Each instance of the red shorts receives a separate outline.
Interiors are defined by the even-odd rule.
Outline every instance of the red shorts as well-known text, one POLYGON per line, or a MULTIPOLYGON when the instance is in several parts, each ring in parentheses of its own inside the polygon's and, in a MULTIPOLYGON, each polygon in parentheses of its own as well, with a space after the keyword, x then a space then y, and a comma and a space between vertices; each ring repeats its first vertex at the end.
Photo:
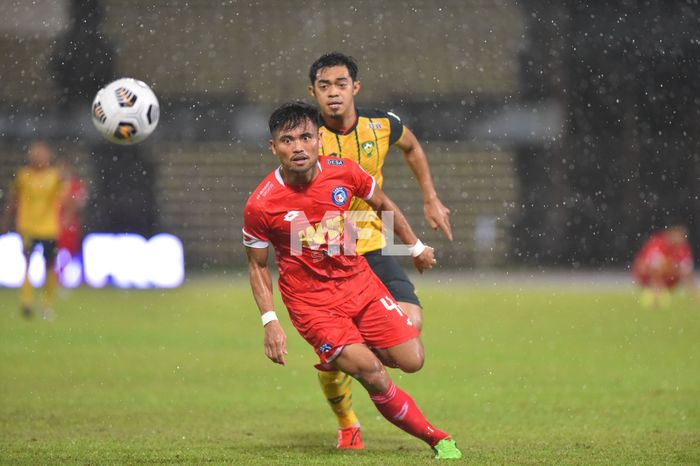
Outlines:
POLYGON ((673 261, 659 254, 650 254, 635 261, 632 268, 632 273, 634 281, 642 287, 646 287, 658 284, 670 289, 675 288, 680 282, 680 275, 677 270, 680 266, 676 265, 673 261))
POLYGON ((349 300, 336 305, 323 307, 297 304, 287 305, 291 321, 299 333, 314 349, 324 363, 332 361, 340 352, 345 345, 357 343, 365 343, 369 346, 377 348, 387 348, 407 341, 419 336, 419 332, 404 311, 400 309, 387 289, 371 270, 359 274, 353 283, 357 291, 349 300))
POLYGON ((57 247, 60 249, 66 249, 72 256, 76 256, 81 250, 81 236, 79 231, 70 229, 65 229, 67 230, 62 231, 57 241, 57 247))
MULTIPOLYGON (((653 282, 651 274, 634 273, 633 276, 634 279, 640 286, 645 287, 651 286, 653 282)), ((667 274, 660 278, 665 287, 671 289, 675 288, 680 282, 680 277, 676 275, 669 275, 667 274)))

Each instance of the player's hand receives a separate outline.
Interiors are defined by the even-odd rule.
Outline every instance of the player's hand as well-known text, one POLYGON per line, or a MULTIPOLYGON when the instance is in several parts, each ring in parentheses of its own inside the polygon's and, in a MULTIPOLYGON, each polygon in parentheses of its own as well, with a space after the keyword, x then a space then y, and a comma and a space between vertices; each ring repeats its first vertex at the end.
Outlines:
POLYGON ((424 203, 424 214, 426 219, 430 226, 434 230, 440 229, 451 242, 453 238, 451 230, 449 215, 450 217, 450 210, 445 206, 442 203, 438 198, 434 198, 424 203))
POLYGON ((279 321, 274 320, 264 325, 264 342, 265 354, 269 359, 278 364, 285 365, 285 360, 284 356, 287 354, 286 343, 286 335, 279 321))
POLYGON ((426 246, 425 250, 419 255, 413 258, 414 265, 417 270, 422 274, 424 270, 432 269, 437 262, 434 256, 434 250, 432 247, 426 246))

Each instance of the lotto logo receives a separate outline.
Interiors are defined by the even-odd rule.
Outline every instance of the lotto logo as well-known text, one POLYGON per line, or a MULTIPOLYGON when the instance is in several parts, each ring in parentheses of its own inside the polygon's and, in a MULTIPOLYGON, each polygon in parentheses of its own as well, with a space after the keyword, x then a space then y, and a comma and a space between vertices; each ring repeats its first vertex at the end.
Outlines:
POLYGON ((300 211, 290 211, 284 216, 283 220, 289 222, 293 221, 294 219, 298 217, 301 213, 300 211))

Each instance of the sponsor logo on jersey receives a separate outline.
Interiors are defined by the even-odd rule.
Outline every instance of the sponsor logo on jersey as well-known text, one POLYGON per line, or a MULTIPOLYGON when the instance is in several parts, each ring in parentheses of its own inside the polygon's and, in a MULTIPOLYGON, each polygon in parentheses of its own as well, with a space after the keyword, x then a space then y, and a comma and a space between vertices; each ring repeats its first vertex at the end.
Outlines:
POLYGON ((284 216, 283 220, 289 222, 290 222, 299 216, 301 212, 299 211, 291 210, 293 211, 288 211, 288 213, 284 216))
POLYGON ((342 160, 338 159, 327 159, 327 164, 329 165, 336 166, 340 166, 344 165, 344 162, 342 160))
POLYGON ((361 144, 362 149, 364 153, 368 156, 372 156, 375 148, 375 143, 372 141, 366 141, 361 144))
POLYGON ((266 185, 261 189, 257 196, 257 199, 261 199, 260 198, 265 196, 269 193, 273 186, 272 182, 270 182, 268 181, 266 185))
POLYGON ((336 187, 332 192, 332 200, 335 205, 340 206, 344 205, 349 199, 349 194, 347 189, 343 187, 336 187))
POLYGON ((329 352, 333 347, 333 345, 329 343, 323 343, 319 348, 319 352, 322 354, 329 352))

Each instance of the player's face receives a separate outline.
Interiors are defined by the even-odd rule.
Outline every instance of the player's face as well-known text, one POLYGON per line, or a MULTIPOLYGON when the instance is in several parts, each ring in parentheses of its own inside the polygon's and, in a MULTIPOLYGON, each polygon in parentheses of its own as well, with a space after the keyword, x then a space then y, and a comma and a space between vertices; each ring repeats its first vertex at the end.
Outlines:
POLYGON ((683 244, 687 240, 688 232, 685 226, 680 225, 676 225, 669 228, 666 232, 666 237, 668 241, 672 244, 677 245, 683 244))
POLYGON ((309 92, 311 96, 315 98, 320 108, 321 113, 326 116, 337 117, 343 116, 354 110, 354 96, 360 91, 360 82, 352 79, 346 66, 333 66, 320 69, 317 74, 313 86, 309 86, 309 92))
POLYGON ((50 165, 52 158, 52 153, 48 146, 42 143, 38 143, 31 146, 28 153, 28 157, 29 163, 33 166, 37 168, 44 168, 50 165))
POLYGON ((306 119, 304 123, 294 128, 283 128, 277 131, 270 141, 270 146, 272 151, 279 159, 284 171, 291 174, 303 174, 309 172, 316 164, 318 157, 319 140, 318 137, 318 126, 306 119))

